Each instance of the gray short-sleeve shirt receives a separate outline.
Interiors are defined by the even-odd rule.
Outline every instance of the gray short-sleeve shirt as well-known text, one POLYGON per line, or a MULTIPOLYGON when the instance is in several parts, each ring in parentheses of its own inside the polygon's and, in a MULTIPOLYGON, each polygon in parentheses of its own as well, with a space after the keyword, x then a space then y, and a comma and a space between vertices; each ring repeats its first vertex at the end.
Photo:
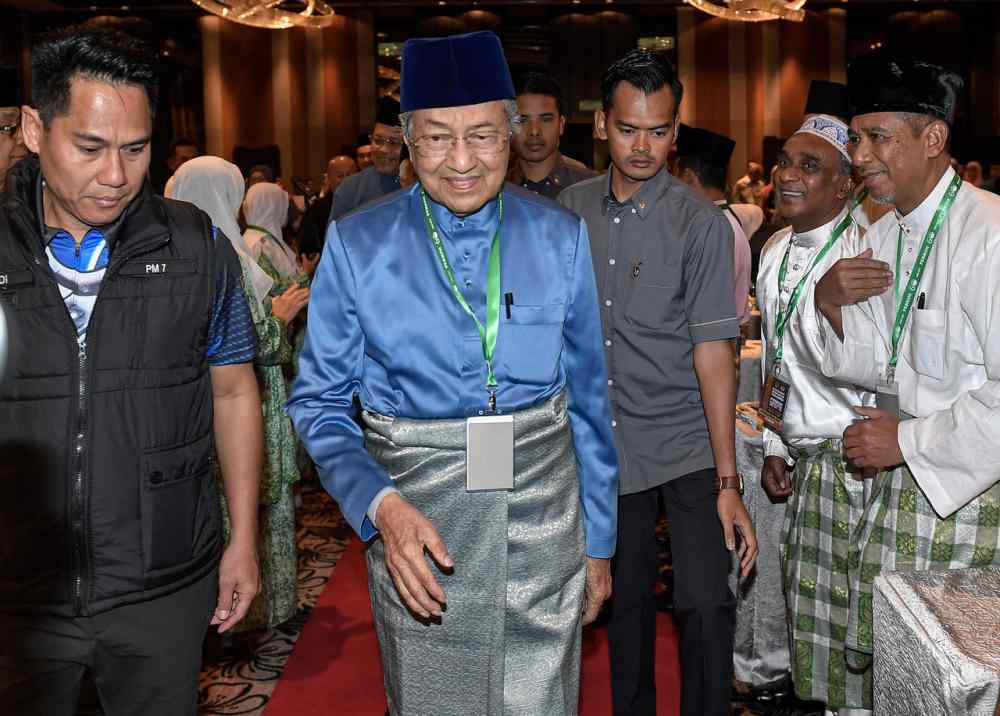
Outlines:
POLYGON ((695 343, 735 338, 739 331, 734 300, 734 237, 729 223, 718 208, 695 194, 664 170, 651 179, 627 202, 617 203, 610 190, 611 173, 569 187, 560 194, 558 201, 584 218, 588 228, 601 308, 614 432, 619 455, 621 495, 642 491, 699 470, 715 467, 693 356, 695 343))

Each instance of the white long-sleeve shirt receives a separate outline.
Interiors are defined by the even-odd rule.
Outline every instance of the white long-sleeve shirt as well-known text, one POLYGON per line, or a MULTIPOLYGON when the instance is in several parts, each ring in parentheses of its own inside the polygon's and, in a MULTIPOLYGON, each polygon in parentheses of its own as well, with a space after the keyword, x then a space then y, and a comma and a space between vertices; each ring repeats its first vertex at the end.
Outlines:
MULTIPOLYGON (((810 273, 792 317, 787 323, 783 343, 781 379, 791 385, 786 403, 781 436, 765 427, 764 438, 765 456, 779 456, 793 464, 788 447, 803 449, 815 446, 830 438, 841 439, 844 430, 857 415, 852 407, 873 404, 872 394, 851 384, 828 379, 820 373, 825 341, 819 334, 814 298, 815 284, 837 260, 855 255, 863 241, 859 227, 852 223, 836 243, 810 273)), ((755 293, 761 311, 763 355, 770 358, 774 347, 776 318, 779 306, 785 308, 795 287, 846 214, 846 208, 833 220, 808 232, 796 233, 789 227, 781 229, 772 236, 763 248, 755 293), (786 249, 789 253, 787 273, 779 289, 778 275, 786 249)), ((761 363, 765 381, 771 366, 766 358, 761 363)))
MULTIPOLYGON (((1000 197, 963 182, 937 238, 917 294, 925 294, 925 309, 914 307, 903 335, 895 374, 901 410, 916 417, 901 422, 898 433, 899 446, 908 467, 937 513, 945 518, 1000 480, 1000 197)), ((844 341, 839 341, 824 317, 819 323, 827 348, 822 365, 824 374, 874 388, 884 375, 890 357, 891 331, 895 316, 894 290, 890 289, 882 295, 843 310, 844 341)), ((876 257, 895 268, 897 237, 902 229, 900 292, 905 287, 925 233, 955 172, 949 168, 926 199, 905 217, 893 211, 872 225, 866 237, 876 257)))
MULTIPOLYGON (((741 324, 749 320, 750 312, 748 302, 752 256, 748 236, 745 231, 738 212, 735 212, 734 205, 725 206, 725 200, 714 202, 723 209, 723 213, 729 222, 734 235, 734 258, 735 302, 737 319, 741 324)), ((759 207, 751 206, 750 208, 760 211, 759 207)))

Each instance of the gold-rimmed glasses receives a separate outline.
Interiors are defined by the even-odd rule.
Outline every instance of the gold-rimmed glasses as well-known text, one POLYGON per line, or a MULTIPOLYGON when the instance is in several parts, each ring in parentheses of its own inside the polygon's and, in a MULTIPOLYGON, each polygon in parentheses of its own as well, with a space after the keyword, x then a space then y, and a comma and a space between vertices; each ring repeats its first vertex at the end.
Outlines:
POLYGON ((471 133, 462 137, 444 133, 435 133, 424 135, 411 141, 411 144, 422 157, 435 158, 443 157, 460 142, 464 143, 470 152, 483 155, 496 154, 503 150, 509 141, 509 134, 497 131, 483 131, 471 133))

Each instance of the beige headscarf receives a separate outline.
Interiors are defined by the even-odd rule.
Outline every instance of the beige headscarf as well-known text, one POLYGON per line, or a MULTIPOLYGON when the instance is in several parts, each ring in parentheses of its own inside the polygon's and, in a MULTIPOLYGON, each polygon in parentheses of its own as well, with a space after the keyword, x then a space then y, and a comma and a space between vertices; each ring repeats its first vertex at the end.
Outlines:
POLYGON ((265 254, 283 278, 291 278, 297 275, 299 271, 296 253, 284 242, 282 229, 287 220, 289 205, 289 196, 277 183, 259 182, 250 187, 243 202, 244 216, 248 227, 243 236, 251 255, 265 254))
POLYGON ((215 226, 231 242, 251 282, 254 296, 263 309, 265 300, 273 284, 273 280, 260 268, 252 257, 242 237, 237 221, 238 212, 242 201, 245 183, 242 174, 235 165, 221 158, 212 156, 200 156, 186 162, 176 171, 166 192, 169 198, 190 202, 207 213, 215 226))

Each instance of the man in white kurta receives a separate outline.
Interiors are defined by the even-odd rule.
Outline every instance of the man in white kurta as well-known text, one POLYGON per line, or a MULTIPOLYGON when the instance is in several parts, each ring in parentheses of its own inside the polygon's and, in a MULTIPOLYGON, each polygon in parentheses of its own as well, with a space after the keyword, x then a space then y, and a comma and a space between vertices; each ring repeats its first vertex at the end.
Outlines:
POLYGON ((778 207, 792 225, 776 232, 764 247, 756 290, 762 316, 765 380, 772 373, 790 386, 780 427, 765 428, 762 485, 773 501, 787 500, 781 541, 783 577, 790 622, 793 682, 798 697, 823 701, 829 709, 871 708, 870 670, 858 675, 847 668, 844 640, 848 621, 850 533, 862 517, 865 487, 858 470, 844 460, 841 438, 844 430, 857 416, 853 406, 873 404, 871 394, 850 384, 831 381, 818 372, 824 354, 813 297, 816 282, 838 259, 854 256, 864 234, 849 214, 853 198, 850 161, 847 150, 848 126, 830 115, 811 115, 783 147, 778 156, 776 183, 778 207))
POLYGON ((883 410, 860 410, 867 419, 853 424, 843 435, 848 456, 859 465, 878 469, 852 558, 852 591, 847 646, 871 653, 872 644, 871 582, 880 571, 955 568, 1000 564, 1000 242, 1000 198, 961 181, 950 167, 948 143, 956 98, 963 84, 956 75, 927 63, 873 57, 851 66, 849 80, 855 110, 851 125, 853 162, 875 201, 894 204, 897 209, 872 225, 867 235, 873 254, 840 261, 817 284, 816 304, 824 316, 817 324, 827 343, 821 370, 829 376, 878 389, 883 410), (898 363, 890 371, 896 322, 898 363), (898 392, 898 410, 892 403, 893 390, 898 392), (926 267, 921 274, 921 255, 926 256, 926 267))

